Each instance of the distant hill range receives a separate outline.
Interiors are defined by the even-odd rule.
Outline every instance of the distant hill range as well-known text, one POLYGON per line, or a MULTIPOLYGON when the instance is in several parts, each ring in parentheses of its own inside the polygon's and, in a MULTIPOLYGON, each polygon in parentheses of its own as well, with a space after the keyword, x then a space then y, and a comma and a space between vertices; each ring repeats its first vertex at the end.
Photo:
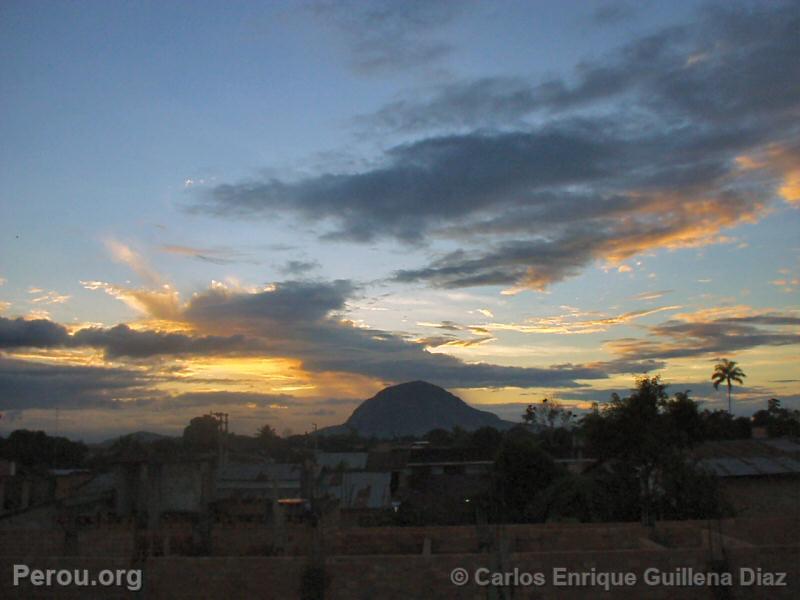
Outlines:
POLYGON ((123 435, 105 440, 94 445, 101 447, 108 448, 118 441, 123 438, 131 438, 140 443, 146 444, 163 439, 174 439, 173 437, 152 432, 144 431, 137 431, 132 433, 123 435))
POLYGON ((503 420, 493 413, 476 409, 443 388, 424 381, 413 381, 385 388, 369 399, 360 404, 344 424, 319 430, 322 435, 345 434, 353 430, 366 437, 390 438, 411 435, 418 436, 438 428, 450 430, 457 426, 469 432, 487 425, 503 431, 516 424, 503 420))

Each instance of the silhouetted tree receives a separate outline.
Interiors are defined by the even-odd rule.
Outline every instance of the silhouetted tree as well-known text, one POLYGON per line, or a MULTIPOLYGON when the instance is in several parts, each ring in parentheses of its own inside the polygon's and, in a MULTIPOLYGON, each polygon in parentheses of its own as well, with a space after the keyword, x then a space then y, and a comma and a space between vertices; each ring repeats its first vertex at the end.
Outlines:
POLYGON ((664 405, 665 414, 673 421, 673 426, 679 434, 685 437, 685 443, 693 445, 703 440, 703 424, 697 403, 692 400, 689 396, 690 390, 676 393, 673 398, 666 401, 664 405))
POLYGON ((530 404, 527 406, 526 411, 522 416, 524 422, 528 425, 535 425, 552 428, 559 427, 567 427, 571 425, 576 415, 570 410, 563 406, 556 400, 551 400, 544 398, 538 405, 530 404))
POLYGON ((514 522, 535 520, 541 516, 534 502, 537 495, 541 493, 565 471, 546 453, 539 447, 534 438, 514 437, 505 439, 499 451, 495 464, 495 497, 500 503, 505 518, 514 522))
POLYGON ((471 433, 470 437, 469 446, 478 449, 485 457, 494 457, 502 443, 503 439, 503 434, 491 426, 486 426, 478 429, 471 433))
POLYGON ((711 377, 715 389, 717 389, 721 383, 726 382, 728 393, 728 412, 732 414, 732 404, 731 397, 732 381, 743 385, 743 380, 746 376, 742 370, 738 367, 736 362, 726 359, 722 359, 722 361, 715 366, 715 369, 711 377))
POLYGON ((453 437, 452 433, 442 428, 437 428, 430 431, 423 436, 424 440, 429 442, 432 446, 449 446, 453 444, 453 437))
POLYGON ((790 436, 800 436, 800 411, 796 410, 791 411, 782 407, 779 399, 773 398, 768 401, 768 406, 767 410, 759 410, 753 415, 752 422, 753 426, 766 428, 767 432, 770 437, 790 436))
POLYGON ((218 448, 220 432, 219 421, 214 417, 210 415, 205 415, 193 418, 183 432, 183 440, 185 445, 193 450, 212 451, 218 448))
POLYGON ((272 427, 265 423, 258 431, 256 435, 256 439, 261 449, 267 452, 270 457, 279 460, 284 460, 288 457, 290 449, 288 442, 280 437, 272 427))
MULTIPOLYGON (((612 467, 624 465, 628 471, 634 473, 639 485, 639 501, 642 523, 649 524, 653 521, 657 492, 666 467, 690 440, 677 428, 675 414, 669 414, 666 385, 657 376, 638 379, 633 394, 625 398, 613 393, 611 402, 600 413, 591 413, 584 418, 583 431, 591 451, 600 459, 611 462, 612 467)), ((688 396, 683 396, 672 406, 682 408, 675 413, 689 412, 683 408, 688 401, 688 396)))
POLYGON ((702 427, 702 440, 719 440, 746 439, 751 437, 751 421, 744 417, 735 417, 727 411, 723 410, 713 410, 715 411, 704 410, 700 415, 702 427))
POLYGON ((27 465, 42 465, 59 468, 75 467, 83 464, 89 449, 81 442, 74 442, 66 438, 49 436, 44 431, 33 431, 21 429, 12 432, 2 445, 2 457, 27 465))

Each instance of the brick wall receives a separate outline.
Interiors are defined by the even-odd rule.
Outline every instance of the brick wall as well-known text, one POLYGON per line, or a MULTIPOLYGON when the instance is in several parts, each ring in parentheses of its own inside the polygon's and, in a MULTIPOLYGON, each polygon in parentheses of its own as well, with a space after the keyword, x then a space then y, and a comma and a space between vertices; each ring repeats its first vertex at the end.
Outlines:
MULTIPOLYGON (((139 568, 143 570, 144 596, 154 599, 209 598, 298 598, 302 574, 308 563, 303 557, 162 557, 137 564, 117 559, 40 559, 29 565, 34 568, 88 568, 95 574, 102 569, 139 568)), ((460 587, 450 583, 450 572, 458 566, 472 574, 480 567, 496 569, 496 556, 487 554, 447 554, 443 555, 339 556, 327 558, 328 587, 326 598, 346 600, 427 598, 486 599, 488 590, 472 582, 460 587)), ((621 550, 615 551, 516 553, 509 555, 500 571, 511 572, 543 573, 548 583, 541 587, 516 588, 514 598, 609 598, 600 587, 557 588, 552 585, 553 568, 566 567, 572 572, 607 571, 636 573, 638 581, 636 586, 614 588, 613 598, 654 598, 710 599, 718 597, 719 589, 707 587, 650 587, 643 584, 644 569, 655 568, 666 573, 685 566, 706 573, 710 567, 708 552, 701 550, 621 550)), ((798 591, 798 546, 739 549, 729 551, 727 569, 737 573, 740 566, 790 572, 789 587, 775 588, 733 586, 729 598, 795 598, 798 591)), ((13 560, 0 558, 0 597, 53 598, 55 589, 59 598, 124 598, 137 596, 122 588, 76 588, 64 589, 27 586, 14 588, 10 585, 13 560)))
MULTIPOLYGON (((700 548, 709 546, 709 535, 724 535, 730 546, 765 545, 794 545, 800 540, 800 516, 759 519, 734 519, 719 521, 658 522, 654 528, 646 528, 636 523, 598 524, 535 524, 502 526, 501 533, 512 553, 635 549, 659 547, 678 548, 700 548)), ((198 531, 186 523, 166 526, 157 531, 135 531, 130 524, 107 524, 78 530, 71 540, 62 528, 40 530, 0 530, 0 556, 57 556, 114 557, 123 559, 198 554, 198 531)), ((454 526, 438 527, 325 528, 322 534, 327 555, 417 555, 427 551, 433 554, 460 554, 477 553, 490 546, 498 534, 495 527, 454 526)), ((212 526, 209 553, 214 556, 304 556, 308 554, 314 533, 308 526, 288 525, 278 530, 256 523, 216 524, 212 526)))

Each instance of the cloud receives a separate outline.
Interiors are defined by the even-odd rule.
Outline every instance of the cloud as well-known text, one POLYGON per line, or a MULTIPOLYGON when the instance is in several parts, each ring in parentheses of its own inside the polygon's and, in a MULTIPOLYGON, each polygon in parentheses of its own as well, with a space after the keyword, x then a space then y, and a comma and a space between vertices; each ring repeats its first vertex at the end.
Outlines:
POLYGON ((0 410, 29 410, 58 408, 70 410, 98 409, 103 410, 134 410, 138 409, 159 410, 203 409, 216 406, 234 407, 239 406, 249 409, 273 410, 297 405, 294 397, 283 394, 267 394, 255 392, 225 391, 197 391, 178 393, 168 393, 158 388, 158 384, 165 382, 165 377, 150 372, 116 367, 112 368, 46 364, 0 357, 0 410))
POLYGON ((245 260, 240 253, 230 248, 198 248, 190 246, 168 244, 160 246, 160 250, 165 253, 189 257, 204 262, 221 265, 243 262, 256 262, 251 260, 245 260))
POLYGON ((446 56, 451 50, 450 45, 436 38, 432 33, 449 22, 460 12, 463 3, 448 0, 433 2, 422 0, 412 0, 398 3, 390 0, 376 0, 368 3, 354 2, 316 2, 313 6, 314 12, 323 18, 326 23, 332 23, 346 36, 349 47, 351 64, 356 71, 363 74, 382 74, 425 66, 446 56))
POLYGON ((507 367, 483 363, 466 363, 449 355, 428 353, 422 343, 410 341, 395 333, 374 329, 358 327, 341 316, 347 300, 356 290, 352 283, 345 281, 328 282, 287 282, 275 284, 274 290, 259 292, 245 292, 217 289, 194 295, 183 314, 188 322, 207 331, 237 332, 258 338, 265 354, 299 359, 307 371, 352 373, 388 382, 424 379, 446 386, 473 387, 498 387, 506 385, 530 386, 534 385, 573 386, 576 379, 596 379, 608 376, 602 370, 576 365, 561 365, 550 368, 507 367))
POLYGON ((495 126, 522 123, 522 119, 537 106, 536 92, 524 79, 512 77, 486 77, 474 80, 451 82, 433 87, 428 93, 417 91, 408 99, 396 100, 384 106, 374 113, 357 117, 354 122, 362 133, 373 135, 377 132, 388 131, 416 132, 443 129, 467 129, 477 126, 495 126), (428 99, 420 100, 421 95, 428 99))
POLYGON ((220 324, 235 326, 243 324, 274 323, 307 323, 321 320, 331 312, 343 309, 346 301, 357 290, 350 281, 337 280, 330 282, 316 282, 290 281, 277 284, 266 290, 250 293, 219 287, 213 288, 191 298, 183 313, 184 318, 190 322, 216 326, 220 324))
POLYGON ((526 319, 524 323, 494 323, 484 324, 483 327, 491 331, 504 330, 526 333, 551 334, 584 334, 605 331, 614 326, 630 323, 635 320, 665 311, 674 311, 680 309, 680 306, 665 306, 628 312, 612 316, 601 316, 591 319, 581 319, 581 317, 591 313, 572 312, 562 315, 546 317, 538 317, 526 319))
POLYGON ((182 333, 155 331, 137 331, 122 323, 111 328, 88 328, 79 330, 72 335, 69 341, 70 345, 102 348, 109 359, 122 357, 135 358, 145 358, 163 355, 213 355, 253 353, 259 347, 255 341, 246 339, 244 335, 222 336, 201 336, 182 333))
POLYGON ((0 317, 0 349, 32 347, 47 347, 62 346, 66 344, 69 338, 66 328, 49 320, 43 319, 28 320, 21 318, 11 319, 0 317))
POLYGON ((218 406, 245 406, 249 408, 274 409, 279 407, 284 408, 296 404, 295 399, 291 396, 280 394, 268 394, 253 392, 219 391, 209 391, 207 392, 187 392, 174 395, 160 397, 153 399, 142 399, 135 402, 135 406, 159 406, 171 409, 190 408, 202 408, 218 406))
POLYGON ((529 190, 539 187, 574 183, 611 173, 611 149, 597 139, 598 131, 583 130, 576 124, 563 130, 491 135, 475 134, 430 139, 389 149, 383 165, 370 171, 349 175, 324 175, 290 183, 275 180, 220 185, 201 196, 205 202, 200 209, 219 214, 264 216, 282 212, 295 214, 307 220, 329 220, 339 227, 327 232, 327 237, 363 241, 389 236, 408 241, 418 241, 437 224, 449 223, 489 208, 517 203, 527 199, 529 190))
POLYGON ((521 78, 491 77, 452 82, 429 91, 411 90, 406 99, 396 101, 360 120, 376 128, 408 131, 481 126, 513 123, 534 112, 560 113, 629 95, 629 106, 667 116, 679 115, 694 120, 735 123, 741 116, 758 117, 770 114, 790 118, 800 94, 791 82, 797 78, 798 68, 795 58, 799 49, 796 34, 798 18, 794 2, 773 2, 767 7, 734 2, 726 6, 706 6, 695 15, 693 24, 672 26, 637 39, 608 54, 579 62, 571 76, 530 83, 521 78))
POLYGON ((394 278, 401 282, 424 282, 444 288, 489 285, 541 289, 573 276, 596 262, 618 266, 631 256, 662 248, 686 248, 730 241, 724 231, 767 215, 775 196, 796 205, 797 110, 800 102, 797 30, 799 17, 792 4, 778 2, 752 10, 739 6, 704 9, 692 25, 670 27, 627 44, 611 54, 580 63, 572 77, 529 84, 515 78, 490 78, 447 84, 421 100, 399 100, 371 117, 392 128, 422 133, 423 137, 389 148, 366 169, 353 173, 324 173, 290 181, 278 178, 222 184, 197 193, 195 209, 218 215, 271 218, 284 215, 320 225, 322 238, 362 242, 393 239, 410 244, 456 241, 460 250, 439 255, 426 266, 399 271, 394 278), (539 117, 532 124, 520 120, 538 111, 539 117))
POLYGON ((158 319, 167 320, 178 320, 181 311, 179 294, 167 284, 163 284, 160 289, 136 289, 100 281, 80 281, 81 285, 88 290, 102 290, 111 296, 120 300, 138 312, 146 314, 158 319))
POLYGON ((647 291, 636 294, 630 297, 631 300, 642 301, 646 301, 658 299, 666 295, 670 294, 674 290, 662 290, 660 291, 647 291))
POLYGON ((603 25, 608 24, 615 24, 629 20, 638 12, 636 6, 628 2, 616 1, 606 2, 596 8, 592 13, 592 19, 595 23, 603 25))
POLYGON ((55 407, 77 409, 96 407, 109 409, 118 408, 121 403, 137 398, 150 392, 150 387, 154 382, 154 378, 148 374, 127 369, 43 364, 0 357, 0 408, 7 410, 47 409, 55 407))
POLYGON ((0 317, 0 349, 78 347, 92 347, 104 350, 106 358, 111 359, 122 357, 135 358, 145 358, 163 355, 218 355, 230 353, 244 354, 256 351, 259 344, 240 335, 228 336, 200 336, 180 333, 157 331, 139 331, 122 324, 109 328, 94 327, 81 329, 71 335, 63 325, 42 319, 27 320, 22 318, 10 319, 0 317))
POLYGON ((496 339, 492 336, 485 336, 466 339, 461 339, 454 336, 430 336, 428 337, 419 338, 414 341, 428 348, 449 347, 469 347, 482 344, 496 339))
POLYGON ((119 262, 125 264, 140 276, 144 282, 150 285, 158 285, 162 283, 162 277, 154 270, 149 265, 143 257, 129 246, 123 243, 113 239, 107 239, 105 244, 114 259, 119 262))
POLYGON ((792 144, 780 143, 774 143, 758 149, 752 153, 739 156, 735 160, 740 169, 747 171, 762 171, 769 177, 767 181, 776 187, 779 195, 787 202, 795 205, 800 204, 800 142, 796 141, 792 144))
POLYGON ((320 267, 319 261, 310 261, 290 260, 279 270, 284 274, 292 276, 299 276, 316 269, 320 267))
MULTIPOLYGON (((62 304, 67 302, 72 297, 69 295, 61 294, 55 291, 50 291, 44 292, 44 290, 39 290, 34 293, 41 293, 41 295, 31 299, 31 302, 37 304, 62 304)), ((35 292, 29 290, 30 294, 35 292)))
MULTIPOLYGON (((448 355, 427 352, 425 340, 409 340, 401 334, 357 326, 343 317, 346 303, 358 290, 350 281, 339 280, 330 282, 293 281, 278 283, 261 290, 231 289, 219 284, 203 292, 194 294, 185 304, 176 299, 174 322, 190 331, 137 330, 123 324, 109 328, 87 327, 71 333, 63 326, 48 320, 9 319, 0 317, 0 348, 10 350, 26 348, 65 348, 88 347, 102 349, 108 359, 128 358, 137 360, 165 356, 206 356, 239 355, 297 359, 305 370, 317 373, 350 373, 390 383, 423 378, 448 386, 471 387, 533 386, 537 385, 574 386, 576 379, 603 379, 608 373, 599 367, 566 364, 546 368, 508 367, 484 363, 468 363, 448 355)), ((445 339, 444 344, 467 346, 489 341, 492 336, 484 335, 463 340, 445 339)), ((444 323, 445 330, 461 326, 444 323)), ((474 332, 480 328, 468 327, 462 329, 474 332)), ((154 305, 153 310, 160 315, 160 306, 154 305)))
POLYGON ((742 307, 732 307, 728 309, 711 309, 680 315, 662 324, 648 327, 648 339, 624 338, 606 342, 605 347, 623 358, 648 359, 660 360, 698 356, 718 357, 732 354, 739 351, 762 346, 782 346, 800 344, 800 334, 795 330, 800 323, 800 316, 791 312, 762 312, 747 310, 752 314, 742 314, 742 307))

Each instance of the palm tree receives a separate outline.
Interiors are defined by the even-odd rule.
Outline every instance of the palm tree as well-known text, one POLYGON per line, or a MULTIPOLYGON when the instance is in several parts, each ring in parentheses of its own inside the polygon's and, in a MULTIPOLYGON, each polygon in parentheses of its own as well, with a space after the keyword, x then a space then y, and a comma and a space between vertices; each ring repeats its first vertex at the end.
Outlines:
POLYGON ((743 380, 746 376, 744 372, 738 367, 736 362, 727 359, 723 359, 720 363, 716 364, 711 379, 716 390, 722 382, 727 382, 728 394, 728 409, 730 414, 732 414, 731 395, 732 381, 743 385, 743 380))

